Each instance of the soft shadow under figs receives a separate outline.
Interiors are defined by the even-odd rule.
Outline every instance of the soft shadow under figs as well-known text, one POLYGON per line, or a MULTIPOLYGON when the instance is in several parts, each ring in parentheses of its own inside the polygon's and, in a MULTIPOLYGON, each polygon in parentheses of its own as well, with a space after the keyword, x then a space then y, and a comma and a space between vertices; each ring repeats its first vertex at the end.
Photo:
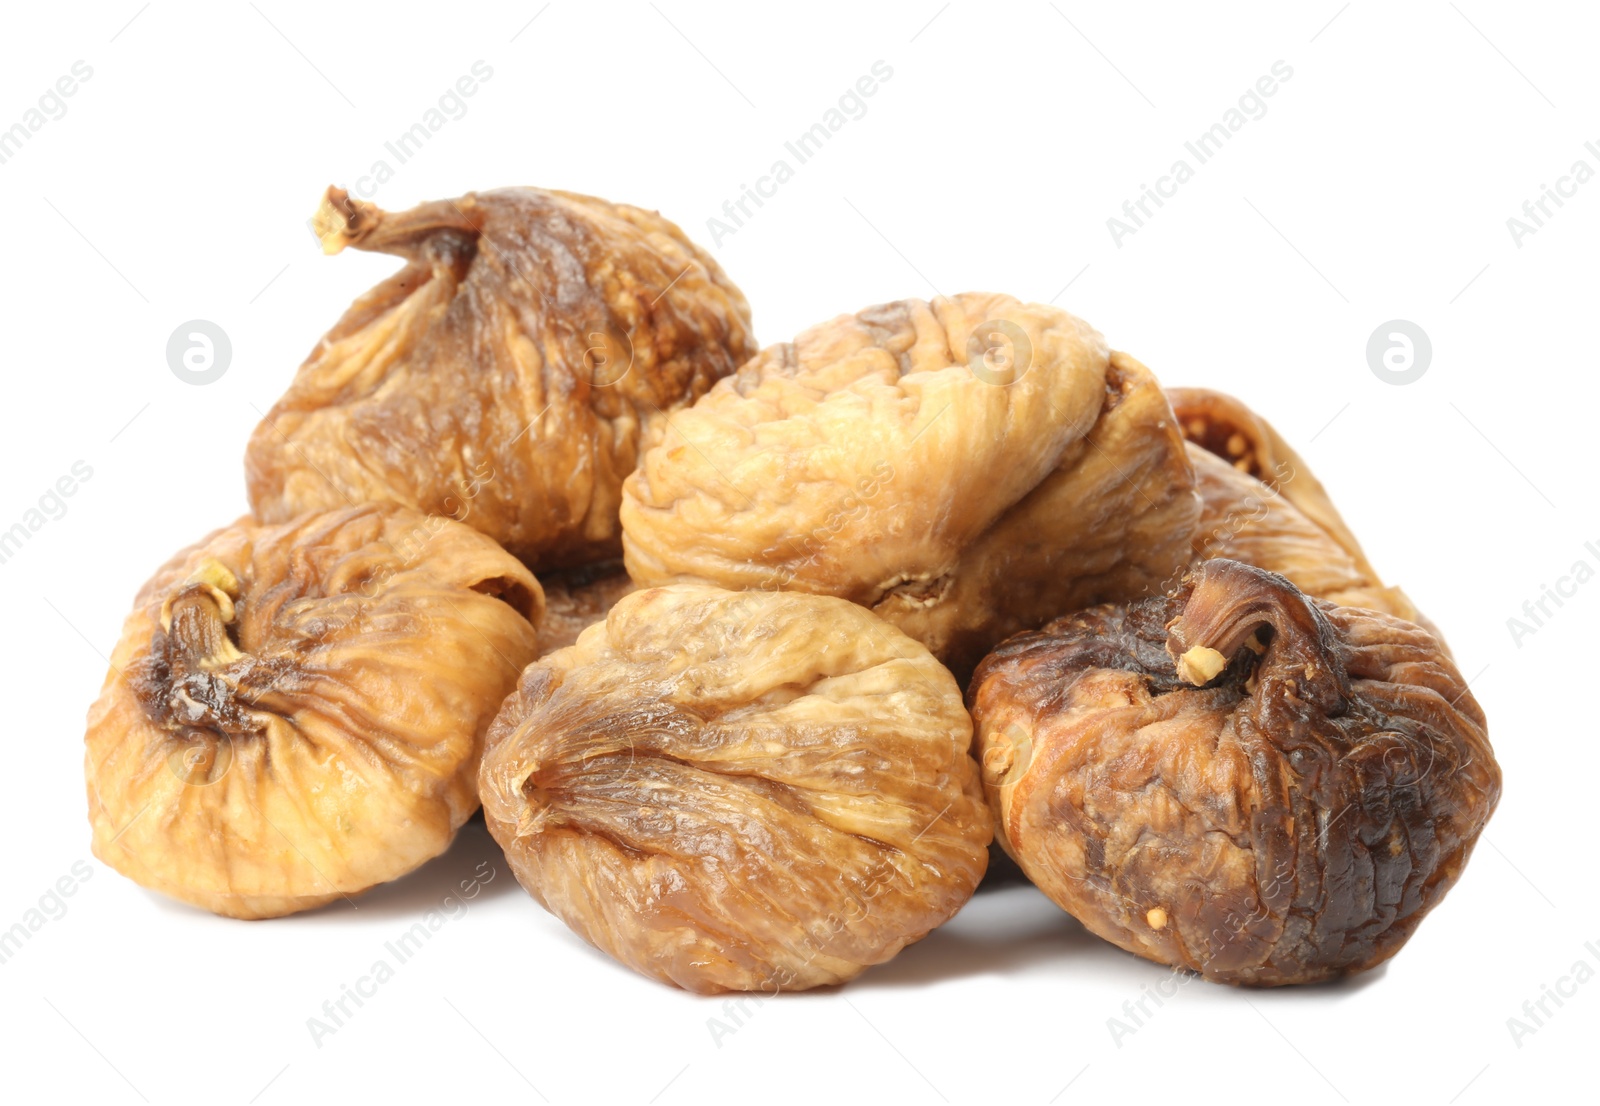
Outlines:
POLYGON ((860 988, 914 986, 936 981, 983 974, 1006 975, 1037 972, 1072 961, 1125 959, 1129 955, 1092 934, 1025 880, 986 885, 950 922, 900 953, 896 958, 867 972, 856 985, 860 988))
MULTIPOLYGON (((287 922, 302 919, 324 922, 346 916, 351 919, 418 918, 431 909, 442 909, 451 898, 473 906, 519 889, 501 850, 489 833, 480 812, 464 825, 448 850, 411 873, 366 891, 281 920, 287 922)), ((460 909, 453 901, 447 908, 460 909)))

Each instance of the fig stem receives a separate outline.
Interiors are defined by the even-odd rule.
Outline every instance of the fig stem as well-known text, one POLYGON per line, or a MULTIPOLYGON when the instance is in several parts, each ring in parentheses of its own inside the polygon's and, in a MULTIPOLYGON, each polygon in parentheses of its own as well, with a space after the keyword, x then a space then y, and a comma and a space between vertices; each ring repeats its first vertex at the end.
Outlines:
POLYGON ((1168 624, 1167 653, 1172 657, 1178 677, 1198 687, 1211 682, 1243 651, 1253 658, 1259 678, 1293 681, 1295 697, 1333 709, 1347 697, 1348 681, 1333 630, 1322 612, 1284 577, 1235 561, 1220 558, 1203 562, 1188 578, 1190 592, 1181 613, 1168 624), (1271 637, 1263 646, 1260 631, 1270 627, 1271 637))
POLYGON ((204 670, 213 670, 239 661, 244 656, 230 637, 228 630, 236 615, 235 598, 239 592, 239 584, 233 573, 218 561, 208 560, 199 566, 176 594, 169 598, 163 606, 161 618, 163 628, 177 644, 191 666, 204 670))
POLYGON ((367 201, 351 198, 346 190, 330 186, 312 220, 312 228, 321 242, 325 254, 335 254, 350 246, 367 251, 387 253, 415 261, 422 259, 424 246, 440 232, 451 232, 475 239, 482 225, 473 218, 478 211, 471 195, 459 201, 439 201, 423 204, 404 212, 390 213, 367 201))

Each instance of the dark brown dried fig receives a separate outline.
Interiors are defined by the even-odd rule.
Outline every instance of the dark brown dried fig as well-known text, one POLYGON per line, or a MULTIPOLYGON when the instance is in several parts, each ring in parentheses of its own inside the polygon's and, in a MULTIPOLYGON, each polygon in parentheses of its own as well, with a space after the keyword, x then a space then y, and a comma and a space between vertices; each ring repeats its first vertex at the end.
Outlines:
POLYGON ((402 875, 442 852, 477 806, 476 777, 485 729, 533 653, 542 591, 528 570, 482 534, 446 519, 377 504, 307 517, 276 527, 241 519, 175 556, 142 588, 117 644, 102 692, 89 712, 85 763, 94 854, 142 885, 221 914, 243 918, 273 917, 318 906, 402 875))
POLYGON ((392 214, 331 188, 315 221, 328 253, 349 246, 401 256, 406 267, 356 301, 316 348, 253 435, 245 461, 252 506, 266 522, 367 501, 391 502, 467 522, 537 569, 577 565, 620 555, 620 485, 668 412, 693 400, 755 351, 746 301, 712 258, 656 213, 569 193, 515 187, 440 201, 392 214))
POLYGON ((1261 986, 1313 982, 1370 968, 1393 955, 1456 881, 1500 794, 1500 778, 1481 710, 1437 640, 1423 628, 1382 613, 1309 599, 1284 578, 1233 560, 1200 564, 1172 596, 1083 611, 1006 642, 980 665, 970 693, 987 791, 998 816, 998 838, 1038 886, 1095 933, 1138 955, 1226 982, 1261 986))
POLYGON ((992 828, 970 752, 971 723, 953 678, 922 647, 861 607, 828 597, 679 585, 629 594, 575 643, 530 665, 490 732, 480 780, 487 823, 525 889, 588 941, 643 974, 698 992, 797 990, 846 981, 944 923, 968 900, 984 871, 992 828))

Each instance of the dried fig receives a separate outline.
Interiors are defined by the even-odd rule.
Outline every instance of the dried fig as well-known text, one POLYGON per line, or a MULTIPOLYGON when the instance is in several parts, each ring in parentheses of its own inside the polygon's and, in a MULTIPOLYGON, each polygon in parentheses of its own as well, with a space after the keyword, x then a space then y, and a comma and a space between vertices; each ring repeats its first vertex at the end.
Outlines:
POLYGON ((1484 715, 1437 639, 1419 626, 1379 612, 1307 598, 1282 576, 1219 558, 1198 566, 1173 595, 1092 608, 1006 642, 980 665, 969 693, 998 837, 1038 886, 1095 933, 1136 954, 1229 983, 1268 985, 1314 982, 1369 968, 1392 956, 1457 880, 1500 795, 1500 773, 1487 738, 1484 715))
POLYGON ((491 729, 480 778, 486 821, 526 890, 589 942, 643 974, 698 992, 799 990, 848 980, 945 922, 967 901, 983 874, 992 828, 970 753, 971 724, 953 678, 921 646, 858 606, 828 597, 679 585, 636 592, 622 599, 574 644, 530 665, 491 729))
POLYGON ((1004 635, 1086 602, 1137 594, 1180 569, 1198 506, 1191 472, 1168 405, 1144 368, 1122 354, 1113 359, 1099 333, 1066 312, 997 295, 971 293, 932 301, 905 300, 836 319, 767 349, 682 412, 625 483, 622 513, 627 569, 643 586, 690 579, 735 588, 788 589, 842 597, 873 609, 956 667, 968 666, 1004 635))
POLYGON ((619 560, 552 572, 541 577, 545 598, 544 618, 539 627, 538 655, 542 656, 574 644, 583 630, 604 618, 616 602, 637 589, 619 560))
POLYGON ((308 909, 396 878, 446 850, 455 832, 477 807, 476 778, 484 732, 524 664, 533 658, 543 594, 529 571, 486 537, 454 521, 372 504, 271 526, 244 519, 176 555, 141 589, 111 660, 111 670, 88 718, 85 766, 95 856, 140 884, 223 915, 257 919, 308 909))
POLYGON ((942 601, 929 604, 912 589, 893 589, 872 609, 916 639, 929 644, 963 684, 988 650, 1001 640, 1059 614, 1110 599, 1124 600, 1162 592, 1183 568, 1201 509, 1193 470, 1164 395, 1150 371, 1128 354, 1112 351, 1106 373, 1104 406, 1088 433, 1064 449, 1056 468, 961 552, 942 601))
POLYGON ((391 502, 467 522, 537 569, 577 565, 619 555, 619 487, 665 412, 687 403, 753 353, 747 302, 712 259, 656 213, 569 193, 515 187, 429 203, 391 214, 331 188, 314 222, 329 253, 347 246, 399 255, 407 266, 355 302, 313 352, 251 439, 245 462, 252 506, 265 522, 366 501, 391 502))
POLYGON ((1281 574, 1310 595, 1344 606, 1359 606, 1392 614, 1437 632, 1401 589, 1384 585, 1321 483, 1303 460, 1267 422, 1233 397, 1205 389, 1172 387, 1167 393, 1189 446, 1204 509, 1194 537, 1194 561, 1217 557, 1235 559, 1281 574))

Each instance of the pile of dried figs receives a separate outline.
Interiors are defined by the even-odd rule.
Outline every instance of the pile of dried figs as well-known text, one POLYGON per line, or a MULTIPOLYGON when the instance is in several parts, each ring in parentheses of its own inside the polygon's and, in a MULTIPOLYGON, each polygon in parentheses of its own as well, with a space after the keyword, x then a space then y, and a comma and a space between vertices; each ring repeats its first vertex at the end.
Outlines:
POLYGON ((1037 887, 1094 933, 1137 955, 1224 982, 1265 986, 1323 980, 1372 967, 1394 954, 1458 878, 1500 794, 1482 712, 1437 631, 1398 588, 1383 583, 1305 461, 1242 402, 1202 388, 1163 389, 1150 370, 1065 311, 985 292, 877 305, 759 349, 745 298, 712 258, 656 213, 574 194, 517 187, 389 213, 330 188, 314 222, 328 253, 350 246, 396 254, 404 264, 335 322, 250 439, 245 462, 252 513, 173 556, 137 595, 87 727, 85 768, 95 855, 142 885, 232 918, 272 918, 350 897, 436 858, 478 808, 528 894, 586 939, 638 972, 696 992, 794 990, 845 982, 951 919, 977 889, 996 841, 1037 887))

